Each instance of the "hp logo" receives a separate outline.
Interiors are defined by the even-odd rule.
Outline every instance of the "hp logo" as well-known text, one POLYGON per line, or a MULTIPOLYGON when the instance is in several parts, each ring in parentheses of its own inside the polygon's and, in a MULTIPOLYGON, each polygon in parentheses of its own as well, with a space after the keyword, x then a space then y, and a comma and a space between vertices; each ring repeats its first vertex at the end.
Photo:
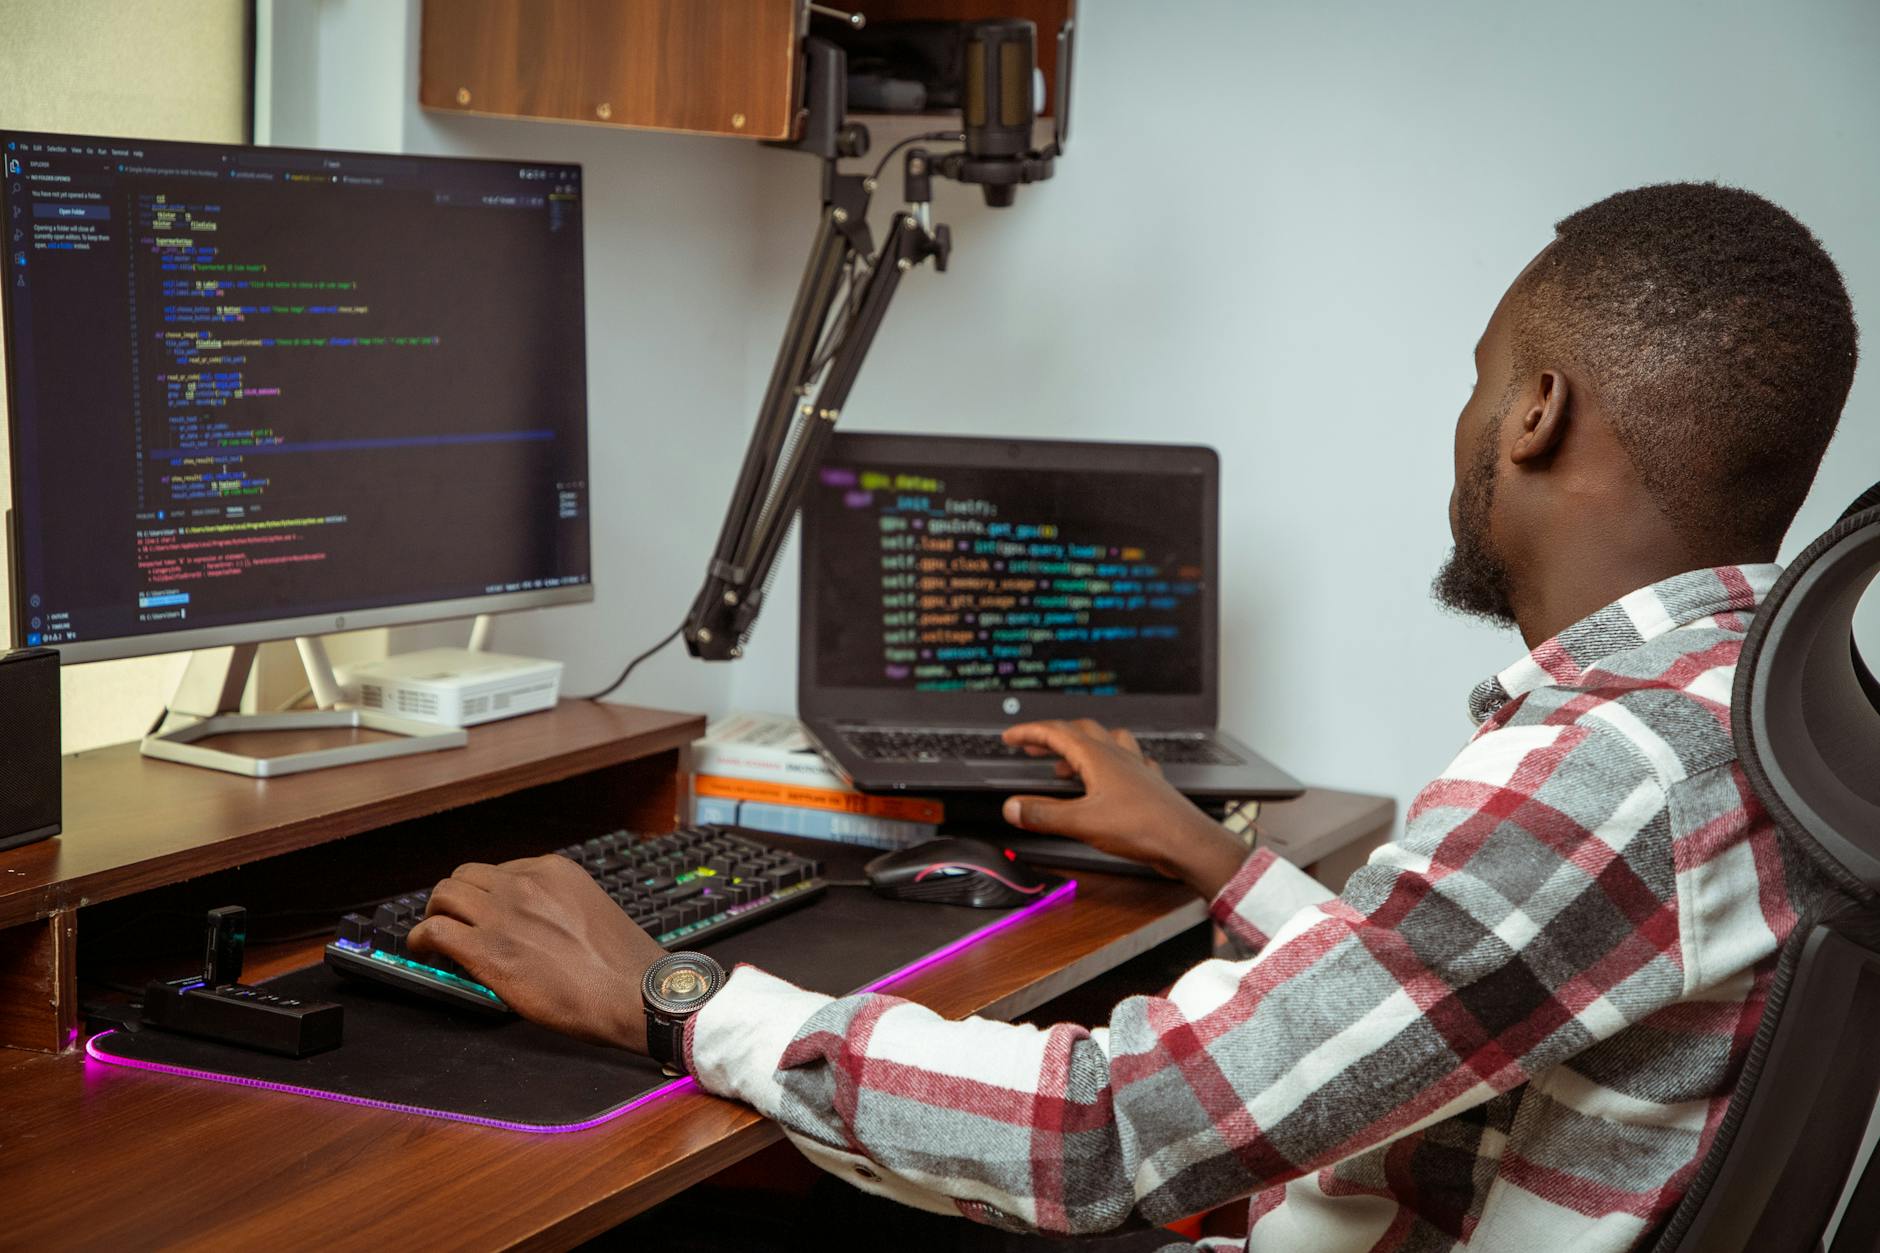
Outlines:
POLYGON ((1011 696, 1007 696, 1002 703, 1003 712, 1009 716, 1015 716, 1021 711, 1021 704, 1018 698, 1011 696))

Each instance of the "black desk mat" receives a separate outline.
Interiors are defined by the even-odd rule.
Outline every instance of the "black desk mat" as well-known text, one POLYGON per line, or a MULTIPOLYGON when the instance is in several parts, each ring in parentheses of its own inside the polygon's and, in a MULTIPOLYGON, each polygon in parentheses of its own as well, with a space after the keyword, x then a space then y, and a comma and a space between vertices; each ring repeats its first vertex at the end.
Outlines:
MULTIPOLYGON (((267 986, 303 999, 333 1000, 345 1006, 344 1041, 339 1048, 304 1059, 285 1058, 156 1030, 102 1032, 87 1043, 88 1056, 100 1062, 532 1132, 566 1132, 596 1125, 670 1091, 691 1088, 695 1080, 668 1078, 647 1058, 576 1041, 514 1018, 492 1019, 452 1011, 368 982, 340 979, 320 964, 267 980, 267 986)), ((727 967, 747 961, 804 987, 834 995, 880 987, 1070 896, 1076 885, 1065 881, 1039 902, 1007 912, 884 900, 865 888, 837 886, 803 909, 700 947, 727 967)), ((859 877, 859 859, 819 847, 831 878, 859 877)))

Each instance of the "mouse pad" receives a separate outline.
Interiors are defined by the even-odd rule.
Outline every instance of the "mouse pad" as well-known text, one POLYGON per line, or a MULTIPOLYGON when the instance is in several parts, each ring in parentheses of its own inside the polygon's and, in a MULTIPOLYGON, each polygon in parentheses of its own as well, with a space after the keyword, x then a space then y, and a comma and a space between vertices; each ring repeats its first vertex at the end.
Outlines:
MULTIPOLYGON (((664 1093, 694 1086, 693 1079, 670 1079, 646 1058, 573 1040, 515 1018, 488 1018, 456 1012, 369 982, 341 979, 319 964, 266 981, 271 990, 304 999, 334 1000, 346 1008, 340 1047, 305 1059, 285 1058, 153 1029, 102 1032, 86 1044, 97 1061, 532 1132, 572 1131, 604 1122, 664 1093)), ((877 988, 1071 896, 1075 881, 1065 881, 1033 905, 1002 911, 884 900, 865 887, 835 886, 809 906, 699 947, 728 968, 747 961, 801 986, 834 995, 877 988)), ((823 859, 831 879, 860 878, 860 864, 873 853, 765 837, 767 841, 823 859)))

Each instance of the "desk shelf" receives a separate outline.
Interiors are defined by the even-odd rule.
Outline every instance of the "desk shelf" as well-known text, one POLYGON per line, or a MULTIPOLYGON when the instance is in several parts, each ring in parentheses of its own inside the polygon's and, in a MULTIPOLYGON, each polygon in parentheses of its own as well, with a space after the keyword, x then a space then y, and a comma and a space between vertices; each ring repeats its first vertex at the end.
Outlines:
POLYGON ((77 929, 93 907, 224 871, 512 797, 531 789, 566 783, 556 802, 598 822, 644 830, 671 830, 680 811, 688 745, 704 730, 701 716, 568 700, 553 711, 475 728, 467 748, 261 781, 143 758, 131 744, 75 755, 65 760, 63 836, 0 854, 0 1045, 48 1051, 70 1047, 76 1028, 77 929))

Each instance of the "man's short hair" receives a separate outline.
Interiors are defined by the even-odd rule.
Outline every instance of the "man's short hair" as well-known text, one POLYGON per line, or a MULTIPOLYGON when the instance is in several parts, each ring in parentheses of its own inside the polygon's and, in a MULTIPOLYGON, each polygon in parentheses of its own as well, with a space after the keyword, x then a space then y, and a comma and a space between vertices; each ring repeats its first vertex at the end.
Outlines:
POLYGON ((1577 366, 1615 427, 1617 436, 1657 504, 1700 552, 1777 546, 1800 507, 1836 428, 1857 364, 1857 329, 1842 275, 1819 242, 1794 216, 1757 194, 1709 183, 1669 183, 1620 192, 1561 219, 1555 240, 1528 271, 1517 307, 1514 354, 1517 381, 1549 365, 1577 366))

